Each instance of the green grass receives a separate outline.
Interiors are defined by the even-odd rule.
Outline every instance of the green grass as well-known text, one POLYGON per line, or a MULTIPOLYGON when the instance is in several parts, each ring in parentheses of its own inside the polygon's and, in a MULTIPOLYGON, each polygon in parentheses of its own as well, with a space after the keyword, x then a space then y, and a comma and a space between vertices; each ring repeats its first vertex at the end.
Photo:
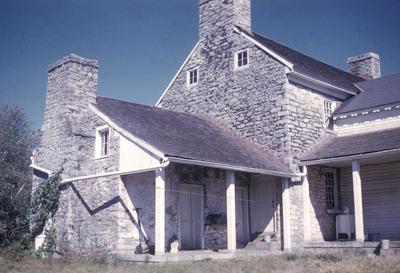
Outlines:
POLYGON ((394 273, 400 273, 400 257, 378 257, 339 255, 312 255, 304 254, 302 255, 273 255, 260 258, 252 258, 237 260, 213 261, 190 263, 148 264, 140 264, 116 262, 110 259, 99 258, 95 259, 49 259, 45 260, 35 259, 26 259, 18 261, 9 257, 0 257, 0 273, 6 272, 15 273, 100 273, 108 272, 113 273, 148 273, 152 272, 156 273, 160 272, 173 273, 248 273, 266 273, 289 272, 298 273, 303 272, 311 273, 315 272, 332 273, 379 273, 383 272, 394 273))

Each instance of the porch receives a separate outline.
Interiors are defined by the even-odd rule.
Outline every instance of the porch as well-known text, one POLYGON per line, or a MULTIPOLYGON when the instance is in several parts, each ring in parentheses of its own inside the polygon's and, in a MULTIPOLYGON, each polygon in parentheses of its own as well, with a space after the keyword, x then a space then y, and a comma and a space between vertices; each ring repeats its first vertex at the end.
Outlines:
POLYGON ((122 176, 123 185, 121 195, 123 199, 137 224, 135 228, 129 221, 121 221, 121 240, 118 255, 122 260, 149 261, 189 261, 209 259, 226 259, 242 255, 256 255, 269 252, 279 251, 284 247, 283 240, 283 222, 284 212, 282 204, 286 200, 285 193, 286 178, 270 175, 244 172, 184 164, 172 163, 167 168, 152 172, 140 173, 122 176), (155 258, 161 254, 162 258, 155 258))
POLYGON ((317 160, 304 164, 309 173, 303 182, 304 190, 304 249, 318 251, 334 251, 341 250, 371 253, 399 253, 400 236, 400 157, 397 153, 378 154, 364 155, 323 160, 317 160), (382 249, 382 239, 387 246, 382 249))

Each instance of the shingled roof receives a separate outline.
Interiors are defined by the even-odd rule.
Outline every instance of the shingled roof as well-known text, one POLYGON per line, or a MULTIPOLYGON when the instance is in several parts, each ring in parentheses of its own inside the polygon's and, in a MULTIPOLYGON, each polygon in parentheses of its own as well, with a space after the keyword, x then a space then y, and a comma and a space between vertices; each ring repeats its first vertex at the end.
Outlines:
POLYGON ((395 74, 397 75, 388 76, 377 79, 365 81, 356 84, 362 91, 362 92, 348 100, 335 112, 335 116, 336 115, 353 112, 360 110, 382 106, 395 103, 400 102, 400 74, 395 74))
POLYGON ((322 145, 320 145, 302 157, 301 161, 309 161, 325 159, 329 159, 348 156, 360 155, 364 155, 376 152, 392 150, 400 148, 400 128, 396 128, 394 129, 386 130, 360 134, 337 137, 327 139, 322 145))
POLYGON ((105 97, 97 97, 97 103, 96 108, 113 122, 122 128, 156 148, 167 156, 172 157, 216 163, 275 172, 290 173, 288 166, 283 163, 283 161, 275 157, 270 153, 255 145, 249 143, 240 137, 235 135, 228 129, 223 127, 210 119, 203 118, 189 114, 176 112, 160 108, 152 107, 105 97))
POLYGON ((356 83, 364 80, 364 79, 355 75, 337 68, 333 66, 317 60, 313 58, 288 47, 254 32, 250 33, 240 27, 236 27, 281 57, 294 65, 293 70, 305 75, 322 81, 335 86, 357 94, 360 91, 353 85, 356 83))

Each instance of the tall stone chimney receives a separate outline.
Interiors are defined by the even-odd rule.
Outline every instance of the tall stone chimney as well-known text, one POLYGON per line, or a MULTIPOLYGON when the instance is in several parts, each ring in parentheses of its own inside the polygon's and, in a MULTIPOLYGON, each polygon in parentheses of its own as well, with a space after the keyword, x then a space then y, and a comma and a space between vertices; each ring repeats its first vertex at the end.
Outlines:
POLYGON ((347 58, 347 61, 350 72, 356 75, 366 79, 373 79, 380 78, 381 74, 380 67, 380 58, 378 54, 371 52, 357 56, 347 58))
POLYGON ((209 36, 223 36, 230 35, 233 31, 234 27, 237 26, 249 31, 251 30, 251 0, 199 0, 199 30, 200 40, 204 40, 209 36))
POLYGON ((44 124, 44 126, 51 124, 57 116, 64 115, 70 113, 76 113, 88 108, 89 103, 95 103, 98 77, 98 64, 96 60, 86 59, 74 54, 70 54, 48 67, 48 78, 44 124))

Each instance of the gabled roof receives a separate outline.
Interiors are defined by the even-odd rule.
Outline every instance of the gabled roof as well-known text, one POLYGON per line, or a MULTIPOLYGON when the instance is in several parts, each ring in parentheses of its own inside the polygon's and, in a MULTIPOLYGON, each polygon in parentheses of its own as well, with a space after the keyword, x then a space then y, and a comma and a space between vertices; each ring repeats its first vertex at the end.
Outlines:
POLYGON ((107 117, 115 124, 164 153, 167 157, 171 157, 208 162, 261 170, 291 174, 288 166, 284 164, 282 160, 275 157, 270 153, 255 145, 249 143, 240 137, 235 135, 228 129, 223 127, 212 120, 184 113, 180 113, 160 108, 147 106, 103 97, 97 97, 95 108, 107 117))
POLYGON ((249 32, 239 27, 236 28, 253 38, 255 40, 281 57, 294 65, 294 71, 335 86, 357 94, 359 91, 353 84, 364 80, 364 79, 355 75, 337 68, 331 65, 324 63, 304 54, 254 32, 249 33, 249 32))
POLYGON ((360 110, 372 108, 395 103, 400 102, 400 74, 395 74, 397 75, 388 76, 377 79, 365 81, 357 83, 357 85, 362 92, 348 100, 333 114, 338 115, 353 112, 360 110))
POLYGON ((400 128, 394 128, 396 129, 385 130, 366 133, 337 137, 329 138, 323 143, 303 156, 301 160, 303 161, 312 161, 316 160, 329 159, 359 155, 365 155, 378 152, 391 150, 400 148, 400 128))

